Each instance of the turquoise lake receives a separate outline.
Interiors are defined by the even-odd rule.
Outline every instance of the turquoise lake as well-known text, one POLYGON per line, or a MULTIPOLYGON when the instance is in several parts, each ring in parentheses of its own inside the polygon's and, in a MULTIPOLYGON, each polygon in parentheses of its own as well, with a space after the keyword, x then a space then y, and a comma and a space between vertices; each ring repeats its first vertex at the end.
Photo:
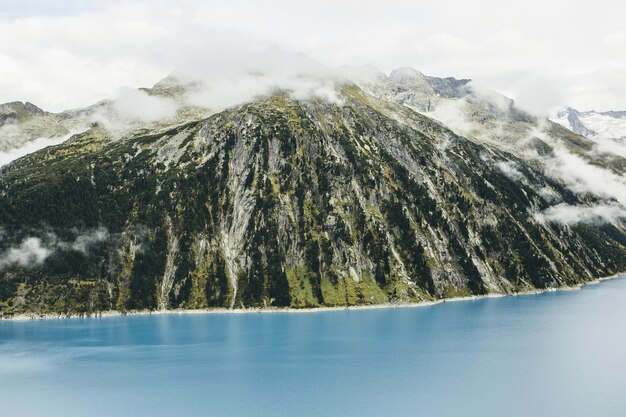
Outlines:
POLYGON ((268 314, 178 314, 36 321, 0 322, 0 415, 4 417, 177 416, 626 416, 626 281, 623 277, 576 291, 444 303, 427 307, 268 314))

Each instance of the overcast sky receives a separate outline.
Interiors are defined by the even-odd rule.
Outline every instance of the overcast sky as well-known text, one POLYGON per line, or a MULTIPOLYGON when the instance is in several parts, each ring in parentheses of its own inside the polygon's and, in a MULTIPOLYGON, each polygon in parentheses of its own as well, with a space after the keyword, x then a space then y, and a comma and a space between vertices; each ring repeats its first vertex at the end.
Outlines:
POLYGON ((581 1, 577 0, 526 1, 486 0, 473 1, 445 0, 422 2, 415 0, 388 0, 381 2, 354 0, 313 0, 302 2, 291 0, 196 1, 46 0, 0 0, 0 101, 30 101, 47 110, 56 111, 88 105, 119 93, 123 88, 150 86, 179 67, 192 67, 201 71, 248 52, 275 46, 290 52, 301 52, 330 66, 371 64, 386 72, 398 66, 411 66, 431 75, 471 78, 517 99, 537 112, 546 111, 560 104, 595 110, 626 109, 626 2, 614 0, 581 1))

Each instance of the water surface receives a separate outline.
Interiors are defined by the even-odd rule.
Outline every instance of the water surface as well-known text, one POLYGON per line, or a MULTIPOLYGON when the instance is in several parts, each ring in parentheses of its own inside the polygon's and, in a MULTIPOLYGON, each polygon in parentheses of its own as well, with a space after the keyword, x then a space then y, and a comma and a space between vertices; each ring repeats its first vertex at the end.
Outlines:
POLYGON ((133 416, 586 416, 626 416, 626 279, 621 278, 575 291, 447 303, 427 307, 316 312, 312 313, 160 315, 15 322, 0 322, 0 416, 48 417, 133 416))

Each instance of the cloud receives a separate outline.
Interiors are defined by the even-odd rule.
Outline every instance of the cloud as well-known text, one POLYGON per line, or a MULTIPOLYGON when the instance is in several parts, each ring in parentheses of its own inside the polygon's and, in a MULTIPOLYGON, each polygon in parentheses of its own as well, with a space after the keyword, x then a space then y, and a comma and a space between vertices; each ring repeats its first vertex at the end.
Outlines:
POLYGON ((70 242, 66 242, 58 239, 56 235, 52 233, 47 234, 45 241, 38 237, 25 237, 19 245, 8 248, 4 253, 0 254, 0 269, 17 266, 17 267, 32 268, 42 265, 48 257, 59 250, 66 251, 73 250, 87 255, 91 247, 96 244, 106 240, 109 236, 108 231, 103 227, 81 234, 77 234, 76 238, 70 242))
POLYGON ((469 134, 473 127, 473 125, 467 118, 465 112, 467 102, 462 99, 457 100, 445 101, 444 102, 436 106, 434 110, 427 114, 441 122, 456 133, 460 135, 465 135, 469 134))
POLYGON ((626 139, 620 139, 604 138, 595 140, 597 147, 597 151, 600 153, 608 153, 619 156, 626 159, 626 139))
POLYGON ((552 158, 545 160, 546 171, 552 176, 557 178, 565 182, 569 188, 578 193, 590 193, 605 198, 613 198, 621 204, 626 206, 626 178, 598 166, 589 164, 580 156, 574 154, 562 149, 556 149, 552 158))
POLYGON ((0 167, 7 164, 12 161, 43 148, 50 146, 58 145, 68 139, 68 135, 62 137, 48 138, 42 137, 27 143, 17 148, 14 148, 7 151, 0 151, 0 167))
POLYGON ((537 108, 544 108, 561 95, 568 104, 584 108, 626 108, 622 74, 626 71, 626 56, 623 52, 623 18, 626 13, 626 4, 616 1, 600 0, 600 4, 559 0, 553 2, 505 3, 489 0, 467 3, 449 0, 419 4, 408 0, 389 0, 384 8, 354 0, 341 1, 320 0, 297 4, 284 0, 243 0, 233 4, 215 0, 200 1, 184 0, 173 3, 165 0, 103 1, 78 2, 61 0, 53 7, 45 0, 0 4, 0 101, 28 100, 52 111, 84 106, 112 96, 122 87, 150 86, 177 68, 197 69, 199 73, 218 67, 235 53, 260 51, 275 45, 287 51, 300 51, 328 65, 374 65, 386 71, 399 66, 412 66, 432 75, 470 77, 512 96, 537 108), (551 87, 549 82, 526 82, 527 88, 519 80, 545 78, 560 81, 553 84, 557 94, 541 87, 551 87))
POLYGON ((180 69, 173 74, 190 83, 197 83, 196 89, 190 92, 187 98, 187 104, 212 109, 216 111, 251 100, 277 89, 289 91, 297 99, 320 97, 336 103, 341 102, 335 91, 335 83, 345 79, 345 72, 324 65, 301 54, 285 52, 276 48, 272 48, 261 52, 251 52, 245 55, 233 53, 214 67, 206 63, 200 64, 193 70, 180 69), (203 72, 198 72, 196 68, 202 68, 203 72))
POLYGON ((514 181, 520 182, 525 180, 525 176, 520 172, 516 163, 508 161, 500 161, 495 164, 499 171, 501 172, 510 179, 514 181))
POLYGON ((467 101, 468 100, 478 99, 479 101, 489 103, 501 112, 508 113, 513 105, 513 101, 505 95, 493 90, 485 85, 475 81, 471 81, 465 85, 465 89, 470 96, 466 96, 467 101))
POLYGON ((621 46, 626 45, 626 32, 616 32, 608 35, 604 37, 603 41, 607 44, 612 46, 614 45, 621 46))
POLYGON ((607 223, 613 223, 621 219, 626 219, 626 209, 624 206, 615 204, 598 204, 591 206, 578 206, 562 203, 558 205, 553 206, 534 216, 540 221, 545 221, 571 225, 579 223, 588 223, 597 225, 607 223))
POLYGON ((70 243, 62 242, 57 242, 57 247, 64 249, 68 249, 70 248, 75 251, 83 253, 84 255, 88 254, 89 248, 98 243, 106 240, 109 236, 108 229, 101 227, 91 231, 84 234, 80 234, 76 237, 74 241, 70 243))
POLYGON ((290 76, 286 75, 277 76, 269 74, 265 75, 238 74, 223 78, 219 78, 212 82, 203 84, 199 90, 190 94, 188 103, 195 106, 209 108, 215 111, 220 111, 228 107, 246 102, 258 97, 265 95, 273 90, 278 89, 288 91, 295 99, 324 98, 335 103, 340 103, 341 101, 335 90, 333 81, 305 77, 294 74, 290 76))
POLYGON ((9 248, 4 254, 0 255, 0 268, 16 265, 22 267, 29 267, 41 265, 45 260, 53 251, 50 249, 43 246, 40 238, 34 237, 30 237, 23 240, 21 244, 17 247, 9 248))
POLYGON ((515 106, 536 116, 544 117, 554 113, 556 109, 560 108, 567 99, 565 91, 567 86, 561 85, 561 81, 558 77, 542 76, 538 74, 530 74, 520 78, 514 86, 508 87, 512 90, 511 94, 515 99, 515 106))
POLYGON ((113 108, 120 116, 124 116, 132 119, 136 119, 147 123, 170 118, 176 115, 177 104, 171 99, 148 95, 144 90, 126 89, 112 103, 113 108))
MULTIPOLYGON (((549 126, 546 119, 539 118, 525 140, 520 141, 521 144, 528 144, 530 138, 539 138, 548 144, 553 150, 545 156, 539 156, 534 148, 521 148, 528 160, 542 163, 545 174, 561 182, 572 191, 579 194, 588 194, 601 198, 605 202, 587 206, 570 206, 563 203, 553 207, 536 216, 538 220, 546 220, 569 224, 580 222, 597 224, 615 221, 624 217, 626 202, 626 176, 618 174, 603 166, 590 163, 585 157, 602 158, 598 151, 610 151, 616 154, 620 152, 619 145, 609 146, 597 146, 585 155, 571 152, 560 140, 553 137, 547 133, 549 126)), ((554 189, 542 187, 537 190, 544 200, 551 203, 556 203, 563 200, 554 189)), ((505 174, 514 178, 518 175, 510 168, 515 168, 498 163, 498 168, 505 174)))
POLYGON ((537 191, 546 202, 551 203, 556 203, 562 200, 561 196, 553 189, 550 187, 542 187, 537 190, 537 191))

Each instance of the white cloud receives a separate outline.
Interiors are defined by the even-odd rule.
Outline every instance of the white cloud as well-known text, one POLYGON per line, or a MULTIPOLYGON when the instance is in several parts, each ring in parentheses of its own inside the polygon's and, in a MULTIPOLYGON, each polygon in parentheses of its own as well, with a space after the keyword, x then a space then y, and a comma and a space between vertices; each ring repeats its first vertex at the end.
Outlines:
POLYGON ((446 101, 439 105, 431 112, 427 114, 441 122, 456 133, 460 135, 467 135, 472 130, 473 125, 467 118, 465 112, 467 102, 463 99, 446 101))
MULTIPOLYGON (((538 137, 553 147, 553 151, 549 156, 538 157, 534 150, 527 150, 527 157, 540 161, 544 167, 544 173, 560 181, 575 193, 590 194, 609 201, 591 206, 570 206, 563 203, 549 209, 539 217, 568 224, 578 222, 595 223, 612 221, 624 217, 626 202, 626 176, 615 173, 607 168, 590 163, 583 156, 569 151, 560 141, 556 141, 547 134, 545 120, 541 119, 539 124, 530 132, 530 137, 538 137)), ((557 194, 551 189, 539 189, 539 192, 545 200, 553 203, 560 200, 557 194)), ((597 150, 589 152, 589 156, 598 157, 597 150)), ((608 151, 607 147, 600 150, 608 151)), ((616 149, 611 149, 616 153, 616 149)))
POLYGON ((54 8, 45 0, 30 0, 26 3, 11 1, 0 6, 0 101, 27 100, 53 111, 82 106, 113 96, 120 87, 149 86, 177 68, 192 68, 200 72, 218 67, 235 53, 244 55, 271 46, 304 53, 332 66, 372 64, 386 71, 399 66, 413 66, 429 74, 473 78, 536 108, 547 108, 556 98, 576 107, 602 110, 626 108, 623 78, 626 68, 626 56, 623 52, 623 17, 626 13, 626 3, 615 0, 599 0, 595 3, 556 1, 548 3, 535 0, 521 3, 480 0, 471 3, 448 0, 420 4, 407 0, 389 0, 385 5, 349 0, 340 2, 325 0, 297 3, 280 0, 244 0, 229 4, 215 0, 204 1, 184 0, 176 2, 157 0, 73 2, 62 0, 54 8))
POLYGON ((603 153, 607 153, 619 156, 626 159, 626 139, 617 139, 608 138, 596 140, 597 148, 598 152, 603 153))
POLYGON ((538 192, 545 201, 551 203, 555 203, 561 200, 561 196, 553 189, 550 187, 542 187, 537 190, 538 192))
POLYGON ((553 176, 560 179, 566 183, 570 189, 576 192, 583 193, 589 193, 606 198, 613 198, 623 205, 626 205, 626 179, 623 175, 618 175, 608 170, 588 163, 581 157, 564 150, 557 149, 553 158, 546 160, 545 164, 547 172, 553 176))
POLYGON ((44 263, 46 259, 56 251, 61 250, 65 251, 72 250, 82 253, 86 255, 92 246, 107 239, 110 235, 105 228, 101 227, 94 230, 83 233, 78 233, 73 241, 67 242, 58 239, 55 234, 49 233, 45 241, 38 237, 25 237, 19 245, 8 248, 4 253, 0 254, 0 269, 15 266, 30 268, 38 266, 44 263))
POLYGON ((84 234, 80 234, 76 237, 74 241, 69 244, 62 242, 58 242, 57 246, 64 249, 71 248, 72 250, 80 252, 86 255, 91 247, 96 244, 105 240, 110 236, 107 229, 103 227, 100 227, 92 231, 84 234))
POLYGON ((487 102, 493 106, 498 110, 507 114, 510 110, 513 102, 508 97, 489 88, 485 85, 475 81, 471 81, 464 86, 466 90, 481 101, 487 102))
POLYGON ((508 161, 500 161, 496 163, 496 167, 506 176, 510 179, 514 181, 520 182, 525 180, 525 176, 520 172, 516 163, 508 161))
POLYGON ((538 116, 547 116, 563 105, 567 99, 564 92, 567 88, 558 77, 542 76, 534 74, 521 77, 512 88, 511 94, 515 99, 515 106, 532 114, 538 116))
POLYGON ((0 167, 7 164, 12 161, 43 148, 50 146, 57 145, 68 139, 67 135, 62 137, 50 138, 39 138, 25 144, 23 146, 5 151, 0 151, 0 167))
POLYGON ((23 267, 30 267, 42 264, 45 260, 52 252, 52 250, 42 245, 41 239, 34 237, 30 237, 23 240, 19 246, 8 249, 4 254, 0 255, 0 268, 15 265, 23 267))
POLYGON ((198 88, 190 93, 187 100, 190 104, 208 108, 218 111, 224 108, 244 102, 265 94, 271 90, 278 88, 290 91, 295 98, 322 97, 334 102, 339 102, 334 86, 335 81, 346 77, 343 71, 325 66, 301 54, 287 53, 274 48, 260 52, 250 52, 243 55, 235 52, 215 66, 205 63, 200 63, 192 70, 180 69, 174 74, 178 77, 191 82, 199 82, 198 88))
POLYGON ((598 204, 591 206, 579 206, 569 205, 565 203, 560 204, 549 208, 540 213, 536 214, 536 218, 540 221, 545 221, 566 224, 570 225, 580 223, 588 223, 595 224, 612 223, 622 219, 626 219, 626 207, 615 204, 598 204))
POLYGON ((623 47, 626 43, 626 32, 616 32, 608 35, 603 39, 604 43, 610 46, 623 47))
POLYGON ((141 90, 129 89, 125 89, 122 93, 113 103, 113 109, 118 113, 127 117, 149 123, 173 117, 176 113, 177 105, 173 100, 156 96, 151 96, 141 90))

